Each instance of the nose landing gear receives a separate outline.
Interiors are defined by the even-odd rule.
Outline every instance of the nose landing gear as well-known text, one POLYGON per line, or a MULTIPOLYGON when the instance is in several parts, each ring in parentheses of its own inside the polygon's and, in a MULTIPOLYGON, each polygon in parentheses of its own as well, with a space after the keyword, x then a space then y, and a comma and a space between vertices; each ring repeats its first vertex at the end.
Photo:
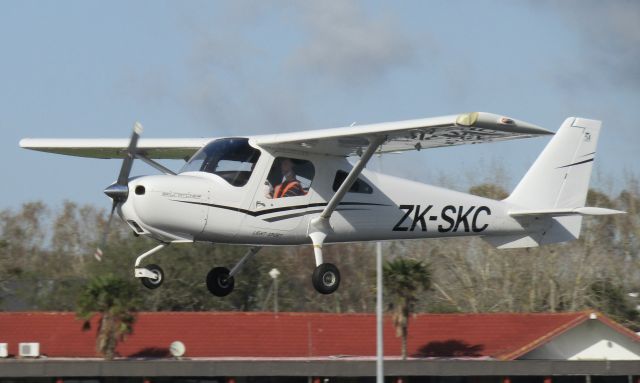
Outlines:
POLYGON ((141 282, 146 288, 151 289, 155 289, 159 287, 163 283, 164 279, 164 272, 160 266, 154 264, 150 264, 143 268, 152 273, 156 276, 154 277, 140 277, 141 282))
POLYGON ((164 273, 161 267, 155 264, 151 264, 145 267, 139 267, 143 259, 165 248, 169 244, 163 243, 139 256, 135 261, 134 276, 140 279, 142 284, 149 289, 154 289, 159 287, 164 282, 164 273))

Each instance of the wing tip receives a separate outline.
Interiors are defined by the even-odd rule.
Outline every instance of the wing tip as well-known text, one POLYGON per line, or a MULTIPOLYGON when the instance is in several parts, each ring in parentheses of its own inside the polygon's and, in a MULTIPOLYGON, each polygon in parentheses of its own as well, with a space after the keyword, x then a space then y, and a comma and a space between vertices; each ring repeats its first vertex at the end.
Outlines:
POLYGON ((474 112, 468 113, 460 114, 456 120, 456 124, 461 125, 459 124, 465 125, 464 122, 471 123, 471 125, 480 127, 485 126, 492 128, 521 134, 540 135, 554 135, 554 132, 536 125, 520 120, 515 119, 507 116, 485 112, 474 112))
POLYGON ((30 149, 31 148, 30 143, 33 140, 30 138, 23 138, 19 140, 19 144, 18 142, 20 148, 30 149))

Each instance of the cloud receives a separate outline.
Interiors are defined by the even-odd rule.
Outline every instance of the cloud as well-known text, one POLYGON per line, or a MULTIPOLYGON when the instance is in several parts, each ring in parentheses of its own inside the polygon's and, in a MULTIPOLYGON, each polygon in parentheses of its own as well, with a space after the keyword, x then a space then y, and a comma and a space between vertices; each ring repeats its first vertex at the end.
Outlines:
POLYGON ((379 85, 385 76, 416 61, 416 47, 389 10, 380 15, 367 10, 362 3, 353 1, 299 2, 282 2, 279 7, 266 7, 260 2, 246 0, 222 8, 214 20, 191 15, 185 25, 193 43, 188 61, 189 76, 181 92, 184 103, 200 121, 217 129, 240 127, 245 131, 258 132, 295 130, 317 127, 308 115, 313 98, 320 94, 345 94, 355 87, 379 85))
POLYGON ((244 134, 288 130, 306 120, 301 104, 294 96, 290 81, 283 80, 283 71, 277 64, 279 59, 254 33, 255 29, 270 23, 273 12, 253 1, 240 1, 221 9, 219 14, 215 20, 203 20, 192 16, 186 24, 191 45, 187 59, 188 74, 179 92, 183 105, 208 129, 213 129, 216 135, 232 134, 241 128, 244 134))
POLYGON ((246 134, 318 128, 317 124, 327 123, 311 116, 317 109, 318 102, 347 94, 361 92, 362 87, 374 88, 384 83, 384 79, 396 71, 414 64, 425 47, 431 44, 421 35, 420 50, 392 9, 379 9, 357 1, 337 1, 315 2, 282 1, 277 7, 255 0, 243 0, 214 6, 204 10, 197 7, 183 6, 177 13, 177 22, 185 36, 179 38, 188 44, 184 50, 184 57, 178 58, 180 72, 165 80, 161 74, 134 73, 138 78, 124 80, 138 89, 132 96, 152 94, 170 98, 175 107, 182 107, 195 120, 195 124, 217 134, 231 134, 240 129, 246 134))
POLYGON ((568 22, 570 26, 579 32, 582 44, 582 58, 578 58, 570 64, 573 68, 574 78, 563 76, 561 80, 563 85, 571 87, 577 86, 583 82, 589 83, 598 82, 602 85, 609 85, 617 87, 625 87, 636 90, 640 88, 640 2, 633 0, 614 0, 608 1, 590 0, 568 1, 546 3, 568 22))
POLYGON ((291 63, 297 70, 351 84, 361 84, 377 81, 392 71, 414 63, 417 59, 417 49, 410 35, 404 32, 401 23, 396 20, 390 11, 381 16, 366 11, 360 2, 350 1, 326 1, 322 2, 302 2, 297 10, 305 37, 300 47, 292 53, 291 63))
POLYGON ((129 97, 139 102, 156 107, 164 107, 169 103, 172 98, 172 79, 167 74, 167 72, 159 69, 150 69, 140 70, 136 68, 128 68, 123 70, 121 78, 114 84, 117 96, 129 97))

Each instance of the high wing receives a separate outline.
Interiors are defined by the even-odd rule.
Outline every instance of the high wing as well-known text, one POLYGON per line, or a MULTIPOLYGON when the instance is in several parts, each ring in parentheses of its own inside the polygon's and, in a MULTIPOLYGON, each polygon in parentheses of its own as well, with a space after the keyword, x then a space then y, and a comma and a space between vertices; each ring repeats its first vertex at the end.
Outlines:
POLYGON ((554 134, 552 132, 529 123, 498 115, 481 112, 475 112, 458 115, 356 126, 350 127, 280 134, 267 136, 256 136, 251 140, 259 147, 340 156, 360 155, 373 139, 382 138, 382 143, 377 149, 376 153, 386 153, 467 144, 473 144, 531 137, 541 135, 554 134))
MULTIPOLYGON (((489 113, 474 112, 467 114, 356 126, 350 127, 250 137, 252 143, 266 149, 278 149, 339 156, 360 155, 367 147, 372 140, 381 140, 382 144, 377 149, 378 153, 396 152, 465 144, 472 144, 530 137, 554 133, 529 123, 489 113)), ((124 158, 128 144, 128 139, 39 139, 25 138, 20 141, 20 147, 28 149, 66 155, 95 158, 124 158)), ((212 140, 212 138, 197 138, 195 139, 140 139, 137 147, 139 154, 149 159, 188 159, 199 149, 212 140)))
MULTIPOLYGON (((20 141, 20 147, 40 151, 67 155, 94 158, 124 158, 129 143, 129 139, 37 139, 25 138, 20 141)), ((138 152, 148 158, 153 159, 188 159, 199 149, 212 140, 208 138, 186 139, 143 139, 139 140, 137 147, 138 152)))

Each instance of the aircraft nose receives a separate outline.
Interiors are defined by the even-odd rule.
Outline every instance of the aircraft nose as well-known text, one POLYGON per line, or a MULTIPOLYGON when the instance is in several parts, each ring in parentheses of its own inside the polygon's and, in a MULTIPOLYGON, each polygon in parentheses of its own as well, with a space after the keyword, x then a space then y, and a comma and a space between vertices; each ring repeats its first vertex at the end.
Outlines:
MULTIPOLYGON (((133 221, 138 224, 144 231, 152 233, 157 236, 172 237, 173 233, 182 237, 186 235, 191 237, 203 231, 208 210, 203 204, 206 200, 209 180, 196 177, 184 177, 168 175, 154 175, 135 178, 129 182, 128 198, 121 206, 122 212, 131 226, 133 221)), ((141 233, 136 227, 137 232, 141 233)))

